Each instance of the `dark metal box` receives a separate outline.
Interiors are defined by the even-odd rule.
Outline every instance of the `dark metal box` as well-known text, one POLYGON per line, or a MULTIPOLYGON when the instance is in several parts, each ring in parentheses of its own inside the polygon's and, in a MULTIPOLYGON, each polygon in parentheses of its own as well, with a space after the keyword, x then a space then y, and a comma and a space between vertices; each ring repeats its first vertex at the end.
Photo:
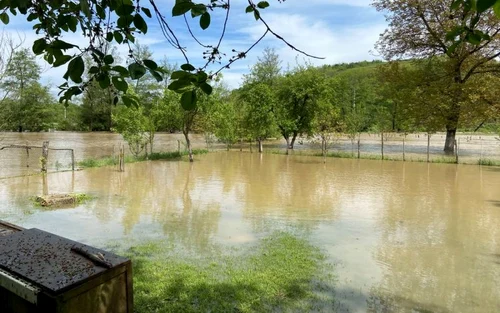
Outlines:
POLYGON ((0 236, 0 313, 30 313, 34 312, 53 313, 102 313, 106 312, 117 313, 132 313, 133 298, 132 291, 132 270, 130 260, 38 229, 29 229, 10 233, 5 236, 0 236))

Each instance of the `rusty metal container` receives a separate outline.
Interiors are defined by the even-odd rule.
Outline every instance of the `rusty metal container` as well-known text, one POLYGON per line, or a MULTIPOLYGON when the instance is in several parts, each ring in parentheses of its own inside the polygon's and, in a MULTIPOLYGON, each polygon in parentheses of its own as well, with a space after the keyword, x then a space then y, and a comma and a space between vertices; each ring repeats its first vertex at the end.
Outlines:
POLYGON ((75 313, 132 313, 133 300, 132 289, 132 270, 130 260, 102 250, 98 249, 37 229, 30 229, 24 230, 13 225, 0 223, 0 247, 0 312, 5 313, 64 313, 68 312, 75 313))

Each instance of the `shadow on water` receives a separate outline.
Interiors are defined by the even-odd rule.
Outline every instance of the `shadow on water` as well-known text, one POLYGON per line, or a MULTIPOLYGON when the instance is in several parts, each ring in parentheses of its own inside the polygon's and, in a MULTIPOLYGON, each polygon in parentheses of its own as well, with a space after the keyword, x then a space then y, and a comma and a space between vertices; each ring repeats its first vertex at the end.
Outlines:
POLYGON ((482 170, 496 172, 500 172, 500 167, 496 166, 484 166, 483 165, 482 170))
POLYGON ((399 312, 424 313, 451 313, 451 310, 440 305, 433 303, 418 301, 402 296, 390 294, 382 294, 376 291, 371 293, 371 294, 367 300, 367 308, 366 312, 373 313, 399 312))

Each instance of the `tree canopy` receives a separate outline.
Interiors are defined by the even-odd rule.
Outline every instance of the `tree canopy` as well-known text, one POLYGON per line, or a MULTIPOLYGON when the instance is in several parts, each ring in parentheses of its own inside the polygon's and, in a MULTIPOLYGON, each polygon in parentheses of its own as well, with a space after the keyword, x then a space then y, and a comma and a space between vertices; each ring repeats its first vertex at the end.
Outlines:
MULTIPOLYGON (((171 12, 162 12, 155 0, 150 0, 148 6, 137 0, 3 0, 0 3, 0 20, 5 24, 9 23, 11 15, 23 14, 27 21, 33 23, 33 29, 41 37, 33 43, 32 51, 37 55, 42 55, 49 64, 55 67, 66 66, 64 77, 67 81, 59 87, 61 91, 60 101, 67 103, 74 96, 82 94, 87 86, 95 81, 104 89, 113 85, 113 103, 117 103, 122 96, 125 103, 136 103, 136 99, 129 96, 126 92, 128 88, 127 78, 134 80, 140 79, 148 73, 160 82, 166 73, 164 69, 146 56, 134 52, 134 44, 138 34, 144 34, 148 32, 149 19, 156 18, 168 43, 182 54, 185 60, 178 70, 170 74, 171 82, 168 88, 180 94, 182 107, 187 110, 195 110, 198 90, 210 95, 212 91, 209 81, 222 70, 243 57, 266 36, 271 35, 283 41, 291 48, 301 53, 308 54, 297 49, 269 27, 262 15, 262 11, 270 6, 270 2, 249 0, 245 11, 266 27, 261 37, 254 42, 249 43, 247 50, 227 52, 221 51, 221 44, 224 39, 229 13, 231 9, 231 0, 211 0, 206 3, 196 3, 190 0, 176 0, 171 8, 171 12), (202 30, 210 27, 213 14, 221 14, 225 20, 219 40, 211 45, 199 44, 203 47, 206 64, 196 66, 190 62, 190 58, 175 32, 167 15, 184 19, 188 14, 194 19, 199 19, 199 26, 202 30), (111 54, 105 52, 109 42, 127 46, 129 50, 127 67, 118 64, 111 54), (87 41, 83 42, 68 39, 70 33, 81 33, 87 41), (221 64, 219 70, 209 72, 207 67, 212 64, 221 64), (84 55, 89 55, 94 63, 88 67, 84 61, 84 55), (88 77, 83 76, 85 72, 89 73, 88 77)), ((189 28, 194 41, 198 41, 189 28)))

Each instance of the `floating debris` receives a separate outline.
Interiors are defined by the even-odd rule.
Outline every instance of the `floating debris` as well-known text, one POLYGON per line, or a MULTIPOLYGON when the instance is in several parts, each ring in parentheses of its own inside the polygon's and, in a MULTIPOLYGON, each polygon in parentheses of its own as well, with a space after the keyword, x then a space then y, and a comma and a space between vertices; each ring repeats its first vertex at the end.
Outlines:
POLYGON ((72 205, 81 203, 91 199, 91 197, 85 194, 52 194, 39 196, 34 197, 34 201, 38 204, 44 207, 52 207, 72 205))

